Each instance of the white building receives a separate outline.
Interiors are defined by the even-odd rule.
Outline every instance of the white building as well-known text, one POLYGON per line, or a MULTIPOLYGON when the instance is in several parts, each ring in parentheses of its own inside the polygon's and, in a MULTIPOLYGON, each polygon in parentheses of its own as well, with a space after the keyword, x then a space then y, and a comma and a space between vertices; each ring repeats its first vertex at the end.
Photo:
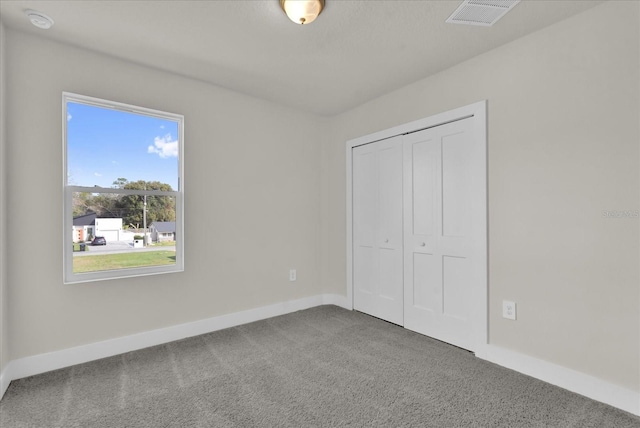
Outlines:
POLYGON ((97 213, 88 213, 80 216, 74 217, 73 222, 73 242, 82 242, 91 240, 97 236, 101 236, 105 238, 107 242, 120 241, 123 237, 122 218, 97 218, 97 213))

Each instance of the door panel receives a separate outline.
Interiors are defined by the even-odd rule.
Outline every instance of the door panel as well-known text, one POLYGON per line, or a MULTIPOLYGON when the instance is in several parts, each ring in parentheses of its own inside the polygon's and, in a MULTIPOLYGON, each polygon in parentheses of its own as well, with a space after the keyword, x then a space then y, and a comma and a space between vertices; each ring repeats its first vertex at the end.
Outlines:
POLYGON ((379 163, 378 186, 379 240, 379 245, 384 248, 402 251, 402 223, 403 219, 402 208, 402 149, 400 140, 395 140, 393 144, 386 142, 377 143, 383 147, 378 152, 379 163))
POLYGON ((384 299, 402 303, 403 278, 402 267, 403 263, 401 249, 396 249, 380 248, 379 253, 380 291, 379 296, 384 299))
POLYGON ((356 249, 354 249, 354 276, 358 280, 353 282, 357 289, 358 293, 372 295, 374 294, 377 282, 374 278, 374 273, 373 268, 375 265, 374 251, 372 247, 360 246, 356 249))
POLYGON ((414 177, 412 193, 413 205, 413 231, 414 235, 423 236, 433 236, 434 217, 435 190, 438 168, 438 152, 430 140, 426 140, 411 145, 412 155, 411 161, 414 173, 414 177), (428 166, 425 168, 419 168, 415 165, 423 165, 428 166))
POLYGON ((418 285, 412 288, 413 301, 410 306, 426 312, 430 312, 433 314, 441 312, 442 295, 439 275, 440 271, 439 266, 439 260, 432 254, 413 253, 413 276, 412 274, 413 283, 418 285))
POLYGON ((376 156, 369 146, 363 146, 363 149, 359 151, 357 155, 354 149, 353 165, 354 189, 353 196, 354 200, 353 209, 353 220, 354 242, 360 245, 372 248, 375 243, 376 231, 376 207, 377 203, 376 182, 368 178, 376 175, 376 156))
POLYGON ((354 308, 361 311, 397 324, 403 325, 403 276, 402 187, 403 183, 402 168, 402 136, 353 148, 352 154, 353 166, 353 260, 354 308))
POLYGON ((468 135, 463 132, 442 136, 442 215, 443 222, 442 229, 442 236, 463 237, 468 234, 469 217, 471 213, 469 204, 470 196, 471 172, 469 166, 469 158, 472 154, 468 147, 470 143, 468 135))
POLYGON ((442 286, 444 294, 443 297, 443 312, 445 316, 454 317, 467 321, 469 314, 467 292, 468 294, 467 286, 469 266, 467 258, 447 256, 443 256, 443 273, 442 286))
POLYGON ((405 136, 403 144, 404 162, 404 222, 415 226, 405 230, 405 246, 404 257, 405 279, 404 288, 405 296, 404 317, 405 327, 427 335, 467 349, 473 349, 471 339, 472 327, 470 318, 473 284, 472 260, 475 256, 471 250, 473 235, 471 218, 474 214, 472 207, 473 175, 472 163, 477 153, 471 135, 472 119, 465 119, 411 134, 405 136))

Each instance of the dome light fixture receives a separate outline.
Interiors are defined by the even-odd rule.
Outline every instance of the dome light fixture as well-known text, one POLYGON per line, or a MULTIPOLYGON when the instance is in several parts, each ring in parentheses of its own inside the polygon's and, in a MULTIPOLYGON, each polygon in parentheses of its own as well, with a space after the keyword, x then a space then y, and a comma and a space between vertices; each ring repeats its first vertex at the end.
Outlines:
POLYGON ((30 20, 33 25, 39 28, 44 29, 49 29, 54 23, 53 19, 41 12, 30 9, 26 9, 25 13, 30 20))
POLYGON ((308 24, 314 21, 322 11, 325 4, 325 0, 280 0, 280 5, 290 20, 297 24, 301 25, 308 24))

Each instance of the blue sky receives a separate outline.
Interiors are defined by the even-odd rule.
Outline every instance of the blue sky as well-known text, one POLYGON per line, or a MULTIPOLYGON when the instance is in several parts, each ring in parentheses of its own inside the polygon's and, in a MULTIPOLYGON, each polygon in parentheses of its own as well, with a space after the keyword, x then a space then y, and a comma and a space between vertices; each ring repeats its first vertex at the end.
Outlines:
POLYGON ((117 178, 122 177, 130 181, 158 181, 169 184, 174 190, 178 190, 178 123, 174 121, 76 103, 67 102, 67 165, 68 183, 72 185, 110 187, 117 178))

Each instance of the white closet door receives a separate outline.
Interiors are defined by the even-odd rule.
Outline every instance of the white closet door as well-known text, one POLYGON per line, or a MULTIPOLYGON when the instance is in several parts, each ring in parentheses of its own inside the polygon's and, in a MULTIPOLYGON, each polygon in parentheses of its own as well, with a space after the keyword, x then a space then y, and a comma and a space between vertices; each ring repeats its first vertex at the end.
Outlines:
POLYGON ((397 324, 403 325, 403 271, 402 192, 403 180, 402 169, 403 163, 402 138, 401 136, 353 148, 353 267, 354 309, 361 311, 397 324))
POLYGON ((481 201, 473 194, 484 195, 481 180, 473 180, 481 170, 478 165, 484 158, 482 145, 474 141, 471 133, 474 120, 469 118, 406 135, 403 144, 404 174, 404 324, 407 328, 469 350, 474 350, 472 318, 472 305, 477 286, 483 285, 475 279, 482 277, 481 265, 484 253, 477 243, 484 242, 481 238, 486 228, 475 219, 485 217, 476 215, 479 209, 484 209, 481 201))

